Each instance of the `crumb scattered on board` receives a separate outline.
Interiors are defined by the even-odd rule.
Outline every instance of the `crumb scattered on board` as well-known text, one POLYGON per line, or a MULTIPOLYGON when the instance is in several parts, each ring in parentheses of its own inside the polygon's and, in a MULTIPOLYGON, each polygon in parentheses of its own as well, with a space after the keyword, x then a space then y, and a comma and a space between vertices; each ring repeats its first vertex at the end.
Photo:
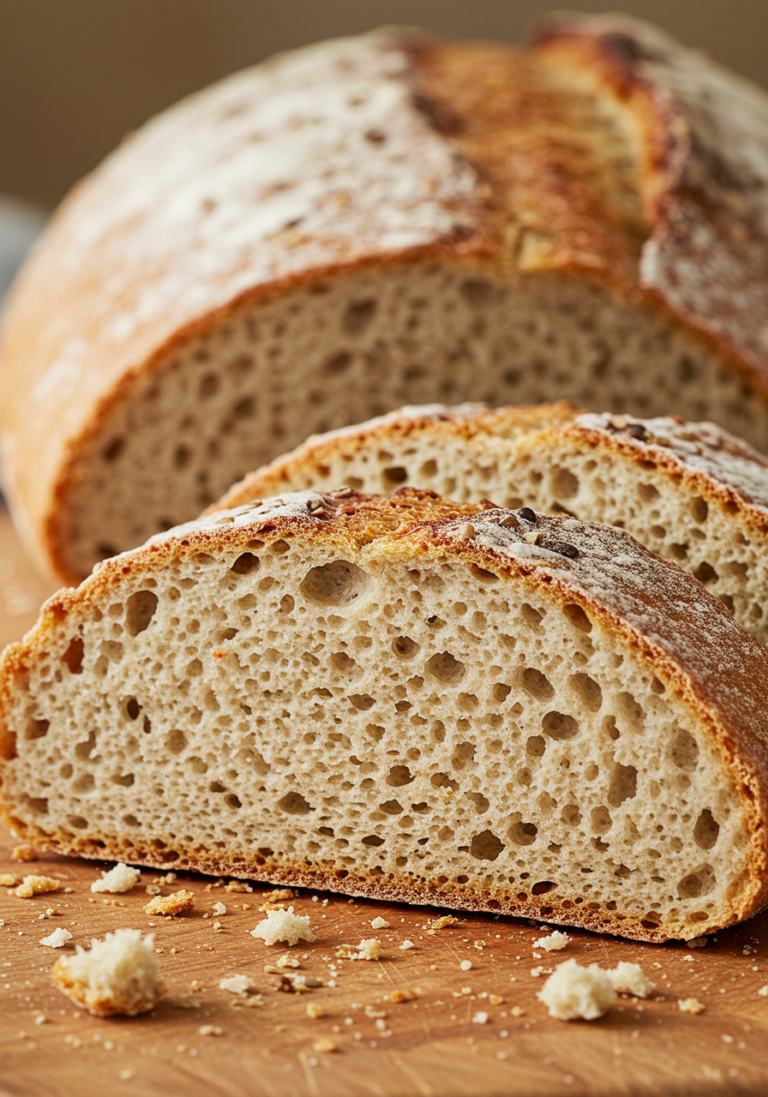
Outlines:
POLYGON ((283 942, 291 946, 295 945, 301 940, 312 942, 317 939, 310 927, 309 916, 295 914, 292 906, 285 910, 271 910, 267 912, 267 918, 258 923, 251 932, 251 936, 263 939, 268 946, 283 942))
POLYGON ((21 898, 31 898, 36 895, 53 891, 61 887, 61 882, 50 877, 35 875, 28 875, 23 878, 22 884, 15 888, 14 894, 21 898))
POLYGON ((695 1014, 699 1014, 705 1011, 705 1007, 699 1000, 694 997, 684 999, 678 999, 678 1006, 680 1011, 695 1014))
POLYGON ((64 927, 58 927, 49 936, 40 939, 40 944, 52 948, 58 948, 62 947, 70 941, 73 937, 72 933, 64 927))
POLYGON ((130 867, 123 863, 118 863, 110 870, 102 873, 102 879, 92 882, 90 890, 95 893, 102 892, 113 894, 125 893, 135 886, 140 881, 140 873, 138 869, 130 867))
POLYGON ((563 949, 571 942, 571 938, 568 934, 556 930, 551 932, 548 936, 539 938, 533 942, 534 948, 539 948, 548 951, 558 951, 563 949))
POLYGON ((145 914, 154 915, 176 916, 194 909, 194 898, 191 892, 182 889, 167 896, 155 896, 144 908, 145 914))

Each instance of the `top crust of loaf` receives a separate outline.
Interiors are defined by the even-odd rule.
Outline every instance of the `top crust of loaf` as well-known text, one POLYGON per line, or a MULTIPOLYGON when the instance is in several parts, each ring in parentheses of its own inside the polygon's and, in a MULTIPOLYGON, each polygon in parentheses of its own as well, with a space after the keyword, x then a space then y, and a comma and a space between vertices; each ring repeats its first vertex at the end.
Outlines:
POLYGON ((132 381, 189 338, 224 322, 229 311, 247 303, 361 268, 432 262, 467 264, 505 282, 526 273, 560 272, 598 280, 620 294, 666 311, 684 328, 714 343, 765 394, 768 387, 768 103, 762 93, 641 23, 626 19, 559 17, 548 24, 535 49, 522 54, 503 46, 443 43, 411 32, 389 30, 297 51, 238 74, 158 116, 108 158, 66 201, 17 284, 5 320, 1 414, 5 483, 15 510, 43 540, 56 539, 54 513, 76 455, 132 381))
MULTIPOLYGON (((677 695, 708 734, 742 792, 742 801, 751 841, 747 885, 734 912, 735 920, 753 914, 768 902, 768 841, 762 821, 768 811, 768 729, 765 725, 764 699, 768 690, 768 654, 690 574, 650 553, 621 529, 554 516, 526 514, 448 501, 428 492, 407 488, 387 497, 361 495, 347 488, 330 494, 307 491, 211 514, 152 538, 146 545, 105 562, 76 590, 62 590, 44 605, 40 621, 24 640, 7 648, 0 666, 0 706, 8 710, 14 690, 24 682, 27 666, 48 647, 62 620, 70 615, 75 626, 132 574, 140 581, 148 574, 162 572, 165 565, 209 550, 241 552, 255 536, 279 539, 298 537, 332 545, 351 560, 413 561, 458 560, 502 579, 514 575, 562 605, 573 604, 601 623, 651 667, 666 689, 677 695)), ((12 732, 2 727, 0 755, 13 758, 12 732)), ((0 809, 8 821, 14 806, 5 802, 0 809)))

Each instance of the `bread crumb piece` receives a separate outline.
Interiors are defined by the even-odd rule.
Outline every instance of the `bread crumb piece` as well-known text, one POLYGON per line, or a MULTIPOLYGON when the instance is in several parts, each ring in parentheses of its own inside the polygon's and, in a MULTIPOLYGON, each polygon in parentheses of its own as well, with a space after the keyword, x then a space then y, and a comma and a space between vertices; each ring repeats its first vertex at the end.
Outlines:
POLYGON ((30 846, 26 844, 22 844, 15 847, 12 852, 12 859, 22 862, 33 862, 38 860, 38 856, 35 850, 30 846))
POLYGON ((620 961, 614 968, 609 970, 608 975, 615 990, 619 993, 629 994, 641 998, 647 998, 655 989, 655 985, 643 972, 640 965, 624 961, 620 961))
POLYGON ((282 941, 291 946, 296 945, 300 939, 313 943, 317 938, 310 928, 309 916, 296 915, 292 906, 286 910, 268 911, 266 919, 262 920, 251 932, 252 936, 263 939, 267 945, 273 945, 282 941))
POLYGON ((282 954, 276 962, 276 966, 278 969, 287 968, 296 968, 300 967, 300 962, 298 958, 286 954, 282 954))
POLYGON ((758 989, 757 993, 761 996, 768 997, 768 983, 762 987, 758 989))
POLYGON ((15 888, 14 894, 19 897, 24 898, 30 898, 37 894, 49 892, 56 890, 61 886, 59 881, 49 877, 34 875, 29 875, 24 877, 22 882, 19 886, 15 888))
POLYGON ((490 994, 488 999, 490 1004, 496 1006, 503 1004, 504 1000, 503 997, 494 994, 490 994))
POLYGON ((118 1080, 131 1080, 135 1075, 135 1071, 129 1068, 125 1068, 120 1070, 118 1074, 118 1080))
POLYGON ((415 946, 413 942, 409 940, 406 940, 399 946, 400 950, 408 950, 414 948, 415 946))
POLYGON ((243 881, 235 880, 229 882, 226 886, 226 891, 238 893, 252 893, 253 889, 250 885, 246 884, 243 881))
POLYGON ((602 1016, 616 1000, 616 992, 608 973, 595 964, 583 968, 572 958, 561 963, 547 980, 537 997, 547 1006, 550 1016, 563 1020, 585 1019, 592 1020, 602 1016))
MULTIPOLYGON (((299 974, 293 975, 281 974, 280 982, 277 987, 278 991, 289 993, 301 993, 324 986, 323 980, 316 976, 299 974)), ((329 985, 335 985, 332 981, 329 985)))
POLYGON ((285 903, 281 902, 276 902, 268 901, 261 904, 258 908, 260 913, 267 913, 270 911, 278 911, 286 909, 285 903))
POLYGON ((207 1024, 199 1027, 198 1031, 199 1035, 207 1037, 207 1036, 214 1037, 222 1036, 224 1034, 224 1030, 220 1027, 212 1024, 207 1024))
POLYGON ((473 1015, 472 1019, 472 1023, 479 1024, 486 1024, 489 1019, 489 1014, 486 1012, 479 1011, 473 1015))
POLYGON ((0 886, 8 888, 14 887, 16 884, 16 877, 11 874, 0 874, 0 886))
POLYGON ((533 943, 535 948, 540 948, 546 951, 558 951, 563 949, 571 942, 571 938, 568 934, 556 930, 551 932, 548 936, 536 939, 533 943))
POLYGON ((514 1006, 510 1011, 510 1015, 514 1017, 519 1017, 525 1015, 525 1010, 518 1006, 514 1006))
POLYGON ((706 946, 708 938, 703 936, 701 937, 694 938, 686 942, 688 948, 698 948, 706 946))
POLYGON ((370 922, 371 928, 378 930, 383 929, 390 928, 390 924, 386 920, 379 915, 370 922))
POLYGON ((699 1014, 705 1011, 705 1007, 697 998, 691 998, 678 1000, 678 1006, 680 1011, 695 1014, 699 1014))
POLYGON ((412 996, 407 992, 400 990, 392 990, 387 996, 386 1000, 387 1000, 393 1003, 403 1003, 411 1000, 412 996))
POLYGON ((428 935, 433 935, 441 929, 454 924, 458 924, 459 920, 455 917, 451 915, 446 915, 434 920, 426 931, 428 935))
POLYGON ((329 1054, 334 1052, 337 1050, 337 1046, 335 1042, 328 1038, 323 1038, 314 1042, 314 1050, 323 1054, 329 1054))
POLYGON ((144 913, 149 915, 160 914, 168 916, 175 916, 193 909, 194 905, 194 899, 193 894, 183 889, 166 896, 155 896, 144 908, 144 913))
POLYGON ((156 883, 150 883, 145 886, 145 891, 147 895, 154 896, 159 895, 161 891, 160 885, 156 883))
POLYGON ((63 947, 67 942, 71 940, 73 936, 70 931, 63 927, 59 927, 53 931, 50 935, 40 940, 40 944, 48 947, 57 948, 63 947))
POLYGON ((246 996, 250 993, 258 989, 249 976, 241 974, 237 974, 232 976, 221 979, 219 983, 219 988, 241 996, 246 996))
POLYGON ((214 904, 213 910, 213 914, 217 916, 224 916, 227 912, 227 908, 222 902, 218 902, 214 904))
POLYGON ((467 971, 471 970, 472 966, 472 961, 466 960, 461 961, 460 966, 461 971, 467 971))
POLYGON ((381 942, 376 938, 362 939, 357 946, 339 945, 336 950, 337 957, 347 958, 351 960, 365 960, 367 961, 378 960, 380 956, 381 942))
POLYGON ((324 1016, 324 1011, 322 1005, 312 1002, 307 1004, 306 1011, 307 1016, 313 1019, 318 1019, 324 1016))
POLYGON ((265 899, 268 901, 277 903, 282 901, 294 899, 294 893, 292 889, 288 888, 284 888, 282 889, 276 889, 265 894, 265 899))
POLYGON ((141 931, 134 929, 121 929, 106 935, 104 940, 92 940, 90 952, 78 946, 75 956, 61 957, 55 964, 52 972, 54 981, 65 994, 95 1016, 108 1016, 119 1014, 131 1016, 150 1010, 165 991, 153 950, 153 935, 142 938, 141 931))
POLYGON ((110 870, 102 873, 102 879, 92 882, 90 891, 95 892, 104 892, 115 894, 127 892, 140 881, 140 873, 138 869, 130 867, 123 863, 118 863, 110 870))

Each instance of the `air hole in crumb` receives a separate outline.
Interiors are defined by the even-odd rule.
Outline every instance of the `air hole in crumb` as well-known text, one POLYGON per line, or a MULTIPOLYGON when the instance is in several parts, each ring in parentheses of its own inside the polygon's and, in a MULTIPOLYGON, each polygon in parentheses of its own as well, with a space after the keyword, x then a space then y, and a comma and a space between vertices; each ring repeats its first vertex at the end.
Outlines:
POLYGON ((674 740, 670 749, 670 755, 673 762, 678 768, 688 772, 695 770, 698 764, 699 748, 696 740, 687 730, 680 730, 674 740))
POLYGON ((377 309, 377 301, 372 298, 351 302, 345 311, 342 322, 342 326, 347 333, 353 335, 359 334, 367 328, 374 316, 377 309))
POLYGON ((575 737, 579 731, 579 724, 572 716, 554 711, 550 711, 543 716, 542 721, 542 726, 547 735, 556 740, 567 740, 575 737))
POLYGON ((354 708, 360 711, 368 711, 375 703, 374 699, 370 695, 350 694, 349 699, 354 708))
POLYGON ((134 774, 130 773, 128 774, 114 774, 111 779, 113 783, 123 787, 129 787, 133 785, 135 780, 134 774))
POLYGON ((691 500, 691 510, 694 520, 699 523, 704 523, 708 516, 708 504, 702 497, 698 496, 691 500))
POLYGON ((501 683, 496 683, 493 687, 493 697, 498 702, 504 702, 511 691, 511 686, 501 683))
POLYGON ((116 461, 125 448, 125 439, 122 437, 118 437, 109 442, 102 452, 102 455, 105 461, 110 462, 116 461))
POLYGON ((592 712, 598 712, 602 705, 602 691, 600 685, 585 673, 578 673, 570 676, 569 683, 572 689, 581 701, 585 708, 592 712))
POLYGON ((661 922, 661 917, 659 913, 655 911, 650 911, 645 914, 644 919, 641 919, 641 927, 652 930, 658 929, 661 922))
POLYGON ((490 806, 490 802, 483 794, 476 792, 468 792, 464 795, 473 803, 478 814, 484 814, 490 806))
POLYGON ((386 779, 386 783, 391 786, 396 787, 402 786, 410 783, 415 779, 406 765, 396 765, 391 767, 388 775, 386 779))
POLYGON ((403 483, 408 479, 408 472, 406 468, 401 466, 394 466, 383 469, 382 476, 384 485, 387 490, 403 483))
POLYGON ((400 803, 395 799, 391 799, 380 804, 378 809, 389 815, 394 815, 401 814, 404 809, 400 803))
POLYGON ((331 655, 330 661, 332 666, 337 670, 343 673, 350 673, 357 667, 357 663, 349 656, 344 652, 337 652, 331 655))
POLYGON ((96 745, 96 737, 95 732, 91 731, 86 739, 76 744, 75 749, 76 757, 82 760, 88 760, 96 745))
POLYGON ((68 817, 68 823, 76 829, 86 829, 88 826, 88 822, 83 816, 73 815, 68 817))
POLYGON ((463 679, 466 671, 465 665, 448 652, 434 654, 427 662, 426 668, 436 680, 446 685, 455 685, 463 679))
POLYGON ((641 500, 646 503, 649 503, 659 497, 659 493, 657 489, 654 485, 643 483, 639 485, 638 490, 641 500))
POLYGON ((294 791, 287 794, 277 801, 277 806, 287 813, 297 815, 307 814, 314 809, 300 793, 294 791))
POLYGON ((126 707, 127 716, 132 720, 137 719, 142 708, 134 697, 130 697, 127 702, 126 707))
POLYGON ((550 881, 542 881, 534 884, 531 889, 532 895, 536 896, 545 894, 557 888, 557 883, 550 881))
POLYGON ((618 807, 626 800, 632 798, 636 795, 637 777, 637 770, 634 766, 617 763, 612 774, 608 795, 608 803, 614 807, 618 807))
POLYGON ((551 699, 555 692, 554 688, 544 674, 534 668, 526 668, 521 671, 520 677, 521 683, 524 689, 536 699, 542 701, 551 699))
POLYGON ((82 674, 84 653, 84 640, 80 637, 73 637, 62 657, 62 661, 67 667, 72 674, 82 674))
POLYGON ((494 861, 506 847, 494 833, 488 829, 472 837, 469 849, 470 855, 478 859, 494 861))
POLYGON ((568 604, 563 607, 563 612, 568 621, 579 631, 586 632, 590 632, 592 628, 592 623, 584 610, 579 606, 575 604, 568 604))
POLYGON ((337 560, 311 569, 300 584, 300 592, 309 601, 324 605, 349 605, 361 597, 369 583, 369 575, 350 561, 337 560))
POLYGON ((224 803, 230 808, 234 810, 238 809, 243 805, 240 799, 235 793, 229 793, 224 798, 224 803))
POLYGON ((474 308, 481 308, 486 306, 499 297, 499 289, 491 283, 480 279, 469 279, 462 283, 460 288, 462 295, 469 305, 474 308))
POLYGON ((544 755, 546 748, 546 740, 541 736, 537 735, 529 737, 526 743, 526 752, 530 757, 538 758, 544 755))
POLYGON ((169 753, 176 755, 180 754, 184 750, 187 745, 187 740, 184 732, 179 729, 175 729, 170 731, 165 740, 165 746, 169 753))
POLYGON ((239 575, 245 575, 250 574, 258 568, 260 564, 259 558, 250 552, 243 552, 235 561, 229 570, 239 575))
POLYGON ((423 463, 419 471, 419 476, 426 478, 432 478, 436 476, 438 472, 438 467, 437 462, 433 459, 429 459, 423 463))
POLYGON ((704 809, 700 814, 694 829, 694 840, 699 847, 705 850, 711 849, 716 843, 718 839, 720 827, 709 809, 704 809))
POLYGON ((543 613, 526 603, 523 603, 520 608, 521 615, 526 625, 532 628, 537 628, 540 624, 543 618, 543 613))
POLYGON ((454 769, 459 770, 463 769, 467 765, 474 761, 475 753, 475 744, 468 742, 462 742, 455 747, 452 755, 451 762, 454 769))
POLYGON ((552 490, 555 496, 559 499, 568 499, 573 497, 578 493, 580 485, 578 478, 572 472, 556 465, 552 470, 551 475, 552 490))
POLYGON ((348 369, 352 362, 352 355, 347 351, 341 351, 327 359, 323 367, 323 373, 333 376, 342 374, 348 369))
POLYGON ((705 864, 681 879, 677 888, 678 897, 682 899, 698 898, 711 892, 716 887, 716 878, 711 865, 705 864))
POLYGON ((394 653, 401 658, 411 658, 415 656, 420 649, 420 645, 407 636, 401 636, 394 639, 391 646, 394 653))
POLYGON ((175 449, 173 460, 174 466, 178 469, 182 469, 188 466, 191 460, 192 453, 189 447, 183 444, 178 444, 175 449))
POLYGON ((385 839, 379 836, 373 835, 369 835, 361 840, 362 844, 373 847, 380 847, 385 843, 385 839))
POLYGON ((44 737, 47 733, 51 722, 46 719, 31 719, 27 724, 25 731, 25 739, 32 740, 44 737))
POLYGON ((721 594, 719 597, 722 603, 731 614, 735 613, 734 612, 734 600, 732 596, 728 594, 721 594))
POLYGON ((702 583, 706 585, 718 579, 718 573, 707 561, 703 561, 693 571, 694 576, 702 583))
POLYGON ((131 595, 126 601, 126 626, 130 635, 134 637, 147 629, 157 609, 158 599, 155 593, 149 590, 140 590, 131 595))
POLYGON ((511 841, 520 846, 528 846, 533 844, 536 839, 538 831, 536 826, 532 823, 528 822, 524 822, 519 814, 512 816, 512 824, 507 833, 511 841))
POLYGON ((480 567, 475 564, 471 564, 469 570, 473 576, 482 582, 487 583, 493 583, 498 582, 499 578, 496 574, 480 567))
POLYGON ((591 823, 593 832, 599 835, 606 834, 611 828, 613 820, 607 808, 601 805, 592 809, 591 814, 591 823))
POLYGON ((459 785, 457 781, 449 777, 446 773, 438 772, 431 777, 431 785, 436 788, 451 788, 454 793, 459 789, 459 785))
POLYGON ((568 804, 561 810, 561 819, 569 826, 578 826, 582 820, 582 815, 577 805, 573 804, 568 804))

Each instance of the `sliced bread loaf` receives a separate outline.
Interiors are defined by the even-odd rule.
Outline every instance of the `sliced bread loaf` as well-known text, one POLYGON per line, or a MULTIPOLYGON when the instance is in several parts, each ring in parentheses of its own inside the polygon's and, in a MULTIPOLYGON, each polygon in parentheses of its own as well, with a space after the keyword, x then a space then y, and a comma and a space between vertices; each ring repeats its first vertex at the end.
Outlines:
POLYGON ((697 936, 753 914, 768 900, 767 848, 768 738, 765 727, 768 654, 690 574, 650 553, 621 530, 561 517, 448 502, 407 488, 388 498, 311 491, 221 512, 168 532, 102 565, 79 589, 61 591, 46 604, 36 629, 7 650, 0 665, 0 809, 14 831, 40 846, 85 856, 197 869, 383 898, 540 917, 653 941, 697 936))
POLYGON ((675 416, 646 420, 611 414, 578 414, 566 403, 528 408, 512 407, 494 410, 482 406, 406 408, 360 426, 314 438, 235 485, 216 506, 230 507, 287 490, 327 490, 347 485, 364 492, 392 492, 398 484, 431 489, 464 502, 487 496, 505 506, 569 513, 578 518, 622 527, 650 549, 681 564, 723 601, 743 626, 768 645, 768 461, 746 444, 710 423, 689 423, 675 416))
POLYGON ((768 96, 645 24, 629 19, 556 17, 526 52, 487 43, 451 43, 396 29, 321 45, 271 60, 186 100, 133 135, 74 191, 55 218, 10 298, 3 337, 0 406, 4 481, 16 518, 36 556, 66 580, 80 580, 99 560, 197 514, 239 477, 315 432, 362 420, 406 403, 479 399, 495 404, 565 398, 584 406, 619 407, 638 415, 674 413, 716 420, 768 451, 768 96))

